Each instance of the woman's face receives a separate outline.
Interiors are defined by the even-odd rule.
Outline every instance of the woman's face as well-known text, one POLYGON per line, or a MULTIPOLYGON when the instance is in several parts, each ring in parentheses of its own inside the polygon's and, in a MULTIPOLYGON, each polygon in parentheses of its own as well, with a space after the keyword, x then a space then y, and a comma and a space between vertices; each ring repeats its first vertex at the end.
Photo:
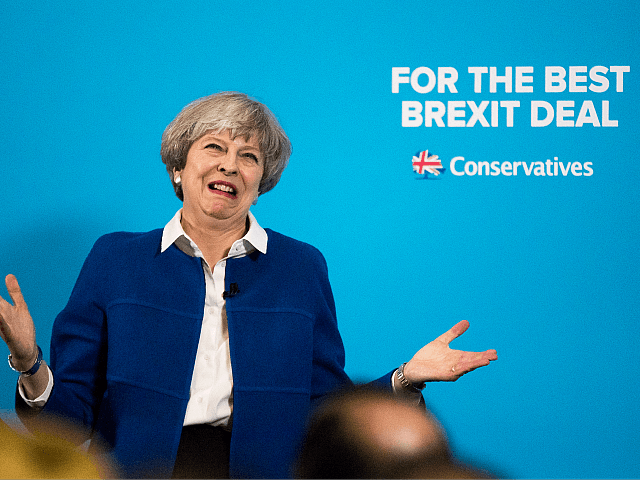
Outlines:
POLYGON ((248 142, 242 137, 231 138, 227 130, 217 133, 209 132, 195 142, 188 151, 186 164, 183 170, 174 172, 180 175, 184 197, 183 212, 191 221, 206 220, 204 217, 227 220, 245 221, 250 207, 258 195, 258 190, 264 169, 264 158, 256 142, 250 138, 248 142))

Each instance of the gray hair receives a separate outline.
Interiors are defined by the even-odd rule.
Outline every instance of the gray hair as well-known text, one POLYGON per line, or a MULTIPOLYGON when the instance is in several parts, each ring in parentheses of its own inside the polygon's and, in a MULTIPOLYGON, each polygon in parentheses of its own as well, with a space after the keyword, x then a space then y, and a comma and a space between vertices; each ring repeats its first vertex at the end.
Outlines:
POLYGON ((174 170, 182 170, 186 164, 188 152, 193 143, 210 131, 219 132, 228 129, 231 138, 242 137, 255 139, 264 158, 264 171, 259 188, 259 195, 271 190, 278 182, 291 154, 291 143, 275 116, 265 105, 252 99, 243 93, 235 92, 222 92, 192 101, 187 105, 166 128, 162 136, 161 149, 161 157, 169 174, 176 194, 180 200, 184 200, 182 186, 174 182, 174 170))

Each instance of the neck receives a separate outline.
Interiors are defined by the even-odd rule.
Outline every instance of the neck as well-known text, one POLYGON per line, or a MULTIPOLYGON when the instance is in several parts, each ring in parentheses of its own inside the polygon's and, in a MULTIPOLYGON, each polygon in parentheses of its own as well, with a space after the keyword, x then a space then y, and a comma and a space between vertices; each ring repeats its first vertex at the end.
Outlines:
POLYGON ((230 220, 222 220, 210 219, 206 222, 194 222, 186 216, 183 209, 181 220, 182 227, 185 232, 196 244, 201 251, 209 267, 213 269, 217 262, 227 256, 231 247, 235 241, 243 237, 249 229, 249 222, 248 217, 234 221, 230 220))

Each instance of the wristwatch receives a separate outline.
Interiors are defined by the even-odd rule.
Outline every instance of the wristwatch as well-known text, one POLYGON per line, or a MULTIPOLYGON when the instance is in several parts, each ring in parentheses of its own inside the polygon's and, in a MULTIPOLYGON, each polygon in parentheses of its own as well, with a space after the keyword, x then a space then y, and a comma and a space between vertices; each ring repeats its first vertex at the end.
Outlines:
POLYGON ((407 363, 405 362, 396 370, 396 374, 397 378, 400 382, 403 387, 409 390, 412 390, 416 392, 421 392, 425 387, 425 382, 423 382, 418 384, 414 384, 408 381, 404 374, 404 369, 407 363))
POLYGON ((41 348, 37 345, 37 350, 38 352, 36 360, 34 364, 31 368, 26 371, 21 371, 16 369, 12 363, 12 358, 11 353, 8 357, 8 362, 10 367, 15 371, 21 374, 21 376, 28 377, 34 375, 38 371, 43 360, 43 354, 41 348))

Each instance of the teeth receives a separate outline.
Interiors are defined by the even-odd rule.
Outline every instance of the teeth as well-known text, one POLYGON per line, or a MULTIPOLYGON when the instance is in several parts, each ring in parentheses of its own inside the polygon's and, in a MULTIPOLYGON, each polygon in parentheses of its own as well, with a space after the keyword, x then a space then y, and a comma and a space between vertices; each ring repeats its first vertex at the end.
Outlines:
POLYGON ((229 193, 234 193, 234 189, 228 186, 220 184, 215 184, 211 187, 214 189, 215 189, 229 193))

